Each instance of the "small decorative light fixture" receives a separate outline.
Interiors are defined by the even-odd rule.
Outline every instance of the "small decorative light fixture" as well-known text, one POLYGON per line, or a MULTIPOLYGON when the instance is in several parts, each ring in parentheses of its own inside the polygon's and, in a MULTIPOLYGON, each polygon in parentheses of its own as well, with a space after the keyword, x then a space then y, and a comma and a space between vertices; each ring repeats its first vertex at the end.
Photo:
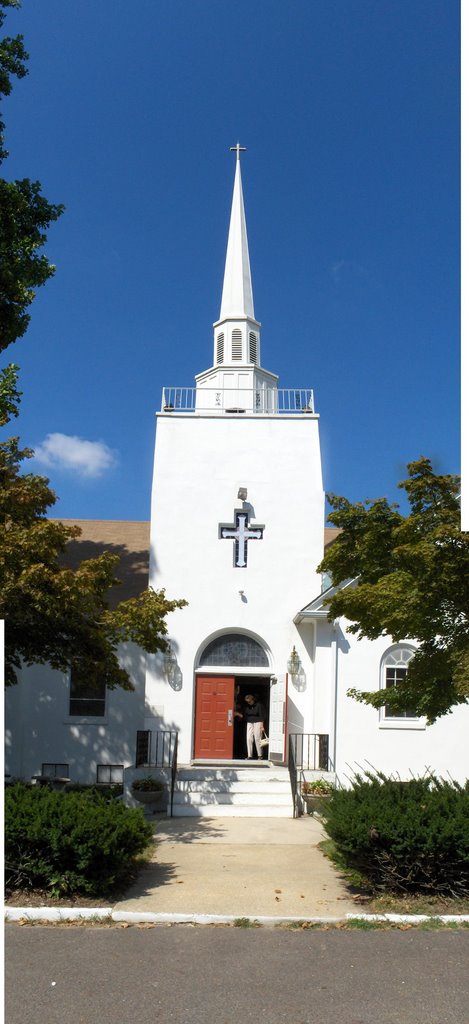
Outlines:
POLYGON ((237 496, 239 500, 246 501, 247 499, 247 488, 243 487, 240 487, 237 496))
POLYGON ((177 658, 170 642, 168 644, 168 648, 164 655, 163 660, 164 673, 169 684, 172 685, 175 679, 178 666, 177 665, 177 658))
POLYGON ((294 646, 287 662, 287 670, 291 677, 296 677, 299 672, 301 663, 300 658, 294 646))

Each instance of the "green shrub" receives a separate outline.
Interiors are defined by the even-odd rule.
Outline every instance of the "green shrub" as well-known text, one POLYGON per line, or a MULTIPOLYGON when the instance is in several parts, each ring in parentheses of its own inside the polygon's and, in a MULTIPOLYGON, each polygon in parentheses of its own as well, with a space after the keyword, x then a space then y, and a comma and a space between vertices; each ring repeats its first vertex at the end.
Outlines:
POLYGON ((146 822, 140 809, 128 809, 122 802, 108 799, 98 791, 78 792, 59 792, 46 787, 29 787, 20 783, 5 789, 5 842, 6 884, 9 889, 30 887, 45 890, 56 896, 79 894, 104 896, 128 878, 137 855, 143 852, 150 842, 153 832, 151 825, 146 822))
POLYGON ((333 841, 346 868, 362 873, 375 891, 437 894, 444 896, 469 896, 469 783, 463 786, 431 776, 413 779, 408 782, 397 781, 379 773, 366 772, 353 778, 352 789, 336 789, 324 811, 324 828, 333 841))

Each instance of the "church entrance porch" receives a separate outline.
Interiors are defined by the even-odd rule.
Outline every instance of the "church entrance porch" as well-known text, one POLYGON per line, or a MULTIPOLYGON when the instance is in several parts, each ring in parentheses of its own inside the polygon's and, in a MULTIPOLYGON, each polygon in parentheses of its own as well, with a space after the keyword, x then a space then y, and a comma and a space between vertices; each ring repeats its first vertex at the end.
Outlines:
MULTIPOLYGON (((268 736, 269 724, 270 692, 271 681, 269 677, 222 675, 201 675, 196 676, 194 759, 208 761, 243 761, 247 759, 246 733, 246 722, 238 716, 243 713, 246 706, 245 697, 250 693, 264 707, 264 725, 268 736)), ((268 759, 268 748, 263 748, 261 759, 265 763, 268 759)), ((254 746, 253 758, 257 759, 257 752, 254 746)), ((248 761, 252 766, 255 761, 248 761)))

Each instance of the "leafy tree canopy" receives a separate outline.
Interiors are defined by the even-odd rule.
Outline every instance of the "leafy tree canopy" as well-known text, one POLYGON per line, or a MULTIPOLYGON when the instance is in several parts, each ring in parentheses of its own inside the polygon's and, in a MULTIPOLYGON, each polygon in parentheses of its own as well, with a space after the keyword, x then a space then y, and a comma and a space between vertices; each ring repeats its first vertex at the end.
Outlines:
MULTIPOLYGON (((51 223, 59 218, 64 209, 62 205, 50 204, 41 193, 41 185, 27 178, 10 182, 0 177, 0 352, 24 334, 31 319, 27 311, 35 296, 35 289, 45 283, 55 272, 55 268, 41 250, 46 240, 46 232, 51 223)), ((0 100, 9 95, 12 89, 12 77, 23 78, 27 73, 26 61, 28 56, 24 48, 23 37, 19 35, 13 38, 7 36, 0 41, 0 100)), ((19 8, 19 0, 0 0, 0 29, 4 23, 7 9, 19 8)), ((0 118, 0 164, 9 155, 5 147, 5 124, 0 118)))
POLYGON ((434 472, 430 460, 423 457, 407 466, 409 477, 399 484, 407 496, 411 512, 406 516, 384 498, 353 504, 343 497, 328 495, 332 510, 327 520, 342 531, 326 553, 318 570, 328 574, 335 588, 347 580, 354 580, 353 584, 337 591, 328 600, 330 620, 343 615, 349 620, 348 632, 372 639, 387 634, 397 643, 410 638, 420 645, 410 665, 405 682, 393 688, 376 692, 349 691, 350 695, 376 708, 387 705, 397 712, 411 707, 431 723, 451 710, 452 706, 469 701, 469 535, 460 530, 459 478, 452 475, 439 475, 434 472))
POLYGON ((75 570, 65 567, 63 557, 67 542, 79 536, 80 530, 46 518, 46 513, 56 500, 45 477, 20 472, 23 460, 31 455, 32 451, 20 450, 17 438, 0 444, 0 617, 6 620, 6 643, 5 664, 7 685, 16 682, 16 672, 22 664, 48 663, 55 669, 67 671, 72 667, 85 674, 90 684, 105 681, 109 688, 134 689, 128 673, 119 663, 117 652, 119 643, 132 640, 149 652, 166 651, 166 614, 187 604, 184 600, 168 600, 164 591, 145 590, 139 597, 120 602, 114 610, 109 608, 107 597, 110 587, 119 583, 114 573, 119 559, 109 553, 84 561, 75 570))
MULTIPOLYGON (((109 553, 84 562, 75 570, 66 567, 63 557, 67 543, 81 532, 45 517, 56 500, 45 477, 23 472, 23 464, 34 452, 20 448, 18 437, 0 442, 0 617, 6 621, 6 646, 5 663, 7 684, 14 684, 20 664, 49 663, 55 669, 67 671, 72 667, 86 674, 87 680, 132 689, 130 677, 118 662, 117 652, 119 643, 132 640, 149 652, 167 649, 165 615, 187 603, 183 600, 167 600, 164 591, 147 590, 137 598, 121 602, 114 610, 109 608, 107 597, 110 588, 118 582, 114 574, 119 559, 109 553)), ((39 252, 45 243, 47 227, 59 217, 64 207, 50 204, 42 195, 40 183, 25 179, 11 183, 0 178, 0 352, 26 332, 30 317, 26 310, 34 298, 35 290, 55 272, 47 257, 39 252)), ((0 98, 10 95, 13 75, 20 79, 28 73, 22 36, 0 40, 0 98)), ((5 426, 17 413, 21 394, 17 387, 18 368, 12 363, 0 372, 0 426, 5 426)), ((0 0, 0 28, 7 9, 19 7, 19 0, 0 0)), ((8 155, 4 147, 4 124, 0 120, 0 162, 8 155)))

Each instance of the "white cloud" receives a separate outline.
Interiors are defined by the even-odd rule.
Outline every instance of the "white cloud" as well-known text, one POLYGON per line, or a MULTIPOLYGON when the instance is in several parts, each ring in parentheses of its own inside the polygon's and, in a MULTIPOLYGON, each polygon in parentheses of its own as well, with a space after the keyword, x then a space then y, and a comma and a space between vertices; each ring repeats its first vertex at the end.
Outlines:
POLYGON ((352 260, 346 260, 342 259, 337 261, 330 267, 330 272, 335 284, 354 277, 362 277, 366 275, 366 270, 362 265, 352 260))
POLYGON ((117 460, 116 455, 103 441, 91 441, 75 436, 70 436, 60 433, 50 433, 41 444, 35 448, 35 459, 50 469, 70 470, 85 478, 97 478, 116 465, 117 460))

